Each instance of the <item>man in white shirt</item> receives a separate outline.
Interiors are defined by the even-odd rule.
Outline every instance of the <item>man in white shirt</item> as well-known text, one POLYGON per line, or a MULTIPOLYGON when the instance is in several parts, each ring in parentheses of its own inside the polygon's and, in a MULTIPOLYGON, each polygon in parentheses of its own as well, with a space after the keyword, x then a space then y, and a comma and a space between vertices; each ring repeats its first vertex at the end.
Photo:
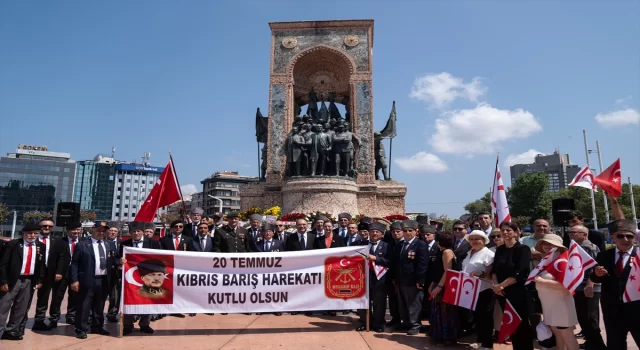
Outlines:
MULTIPOLYGON (((51 248, 55 243, 52 233, 55 226, 54 222, 50 219, 45 219, 40 222, 40 233, 38 239, 38 241, 44 244, 46 248, 44 253, 45 259, 45 277, 42 281, 42 287, 37 292, 36 308, 34 318, 34 322, 32 330, 43 331, 47 331, 51 329, 50 325, 46 324, 45 321, 46 314, 49 304, 49 299, 53 282, 53 277, 48 268, 51 250, 51 248)), ((28 318, 25 316, 20 329, 24 329, 28 318)), ((31 306, 31 302, 30 302, 27 310, 29 310, 31 306)), ((56 259, 54 257, 50 259, 56 259)))
POLYGON ((339 226, 338 227, 334 229, 334 236, 340 236, 344 241, 348 233, 348 226, 351 221, 352 217, 349 213, 342 213, 338 215, 338 222, 339 226))

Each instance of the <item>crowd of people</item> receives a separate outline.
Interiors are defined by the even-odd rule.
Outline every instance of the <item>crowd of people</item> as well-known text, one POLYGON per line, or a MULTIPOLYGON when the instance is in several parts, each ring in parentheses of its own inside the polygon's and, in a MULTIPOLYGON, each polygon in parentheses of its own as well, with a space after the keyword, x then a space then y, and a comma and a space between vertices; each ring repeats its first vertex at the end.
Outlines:
MULTIPOLYGON (((630 264, 636 255, 635 240, 636 224, 621 218, 609 224, 609 231, 615 246, 607 250, 602 233, 586 228, 581 213, 571 212, 568 231, 553 233, 547 219, 538 219, 533 222, 533 232, 526 236, 515 223, 505 222, 494 228, 490 213, 479 213, 472 222, 456 221, 450 231, 419 219, 393 222, 389 224, 365 217, 354 223, 349 213, 341 213, 335 222, 324 216, 317 216, 310 222, 301 218, 288 230, 284 222, 267 223, 259 214, 249 217, 248 227, 242 227, 238 213, 227 213, 225 222, 216 224, 202 218, 202 209, 195 209, 189 219, 171 222, 171 233, 154 240, 155 224, 136 222, 128 223, 129 239, 122 239, 120 230, 116 225, 103 221, 96 221, 89 237, 82 239, 80 223, 67 224, 65 237, 55 238, 50 235, 55 225, 51 219, 23 226, 21 238, 0 245, 0 334, 4 340, 20 340, 23 336, 32 299, 36 300, 33 331, 46 331, 56 328, 61 319, 61 301, 68 295, 65 322, 74 326, 77 338, 85 339, 88 332, 105 335, 110 333, 104 329, 104 305, 109 302, 106 317, 109 322, 118 322, 123 247, 219 253, 240 252, 264 253, 282 251, 299 251, 361 245, 369 247, 368 261, 389 268, 379 279, 371 268, 369 279, 371 329, 376 332, 401 330, 414 337, 424 330, 435 344, 443 346, 455 344, 458 339, 475 333, 475 348, 492 349, 500 330, 503 313, 507 300, 523 321, 505 342, 520 350, 533 349, 536 340, 544 347, 563 349, 627 349, 626 338, 630 331, 636 342, 640 341, 640 326, 635 319, 640 302, 623 303, 622 297, 630 272, 630 264), (598 265, 585 273, 584 279, 573 295, 549 273, 541 272, 530 285, 525 284, 530 273, 547 254, 562 254, 573 240, 598 261, 598 265), (474 311, 447 304, 443 300, 447 269, 460 271, 481 279, 479 299, 474 311), (599 327, 601 305, 607 341, 606 346, 599 327), (577 336, 585 339, 584 344, 578 345, 577 336), (573 330, 579 325, 581 332, 576 336, 573 330), (386 321, 387 306, 391 318, 386 321), (46 324, 47 308, 50 320, 46 324)), ((124 315, 124 335, 132 334, 136 321, 141 333, 153 333, 151 322, 160 320, 166 315, 124 315)), ((361 319, 356 331, 365 330, 365 310, 344 310, 343 314, 356 313, 361 319)), ((337 311, 325 311, 330 315, 337 315, 337 311)), ((167 315, 184 318, 182 314, 167 315)))

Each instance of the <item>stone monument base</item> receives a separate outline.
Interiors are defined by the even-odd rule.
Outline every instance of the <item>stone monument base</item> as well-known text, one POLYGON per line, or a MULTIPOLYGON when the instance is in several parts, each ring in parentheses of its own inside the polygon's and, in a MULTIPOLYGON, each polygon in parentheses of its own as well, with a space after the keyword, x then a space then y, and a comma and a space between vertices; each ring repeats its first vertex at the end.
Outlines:
POLYGON ((407 190, 405 185, 392 181, 377 181, 373 184, 357 184, 353 179, 337 177, 296 177, 283 181, 282 186, 272 185, 264 182, 247 184, 240 186, 241 210, 245 211, 251 207, 258 207, 264 209, 280 205, 282 214, 297 212, 305 213, 319 211, 329 213, 336 217, 340 212, 348 212, 354 216, 360 214, 375 217, 382 217, 395 214, 405 215, 405 197, 407 190))

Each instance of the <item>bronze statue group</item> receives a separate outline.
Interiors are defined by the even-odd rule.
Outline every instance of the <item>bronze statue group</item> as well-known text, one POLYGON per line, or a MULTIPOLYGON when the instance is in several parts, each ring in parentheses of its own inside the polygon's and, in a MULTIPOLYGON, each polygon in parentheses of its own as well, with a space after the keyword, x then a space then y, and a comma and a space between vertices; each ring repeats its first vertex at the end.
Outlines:
MULTIPOLYGON (((636 342, 640 340, 640 325, 637 321, 640 302, 623 303, 622 294, 630 274, 630 263, 636 256, 635 240, 636 226, 630 220, 618 219, 608 227, 615 246, 605 251, 602 236, 583 227, 580 213, 573 213, 571 227, 564 237, 551 232, 547 220, 535 220, 532 235, 526 236, 515 223, 506 222, 494 228, 489 213, 480 213, 471 221, 454 223, 450 231, 446 231, 437 223, 420 219, 393 222, 389 225, 365 216, 355 223, 349 213, 341 213, 336 221, 319 215, 311 222, 301 219, 288 230, 283 222, 265 223, 260 215, 249 216, 248 228, 242 227, 238 213, 227 213, 225 223, 216 224, 202 220, 202 209, 196 208, 189 219, 173 221, 170 226, 171 232, 158 240, 153 238, 155 226, 131 221, 128 226, 129 238, 118 238, 119 230, 114 224, 102 221, 96 222, 89 237, 80 240, 80 223, 70 223, 67 227, 68 236, 52 238, 53 221, 49 220, 23 226, 21 238, 0 245, 0 331, 2 340, 22 340, 28 311, 36 293, 36 313, 33 330, 46 332, 56 327, 61 320, 60 304, 67 293, 69 299, 65 322, 74 326, 77 338, 84 339, 90 333, 106 335, 104 313, 106 301, 110 299, 108 322, 117 322, 121 280, 122 246, 156 249, 219 253, 242 252, 259 254, 277 251, 299 251, 360 245, 369 246, 368 260, 389 270, 380 277, 371 269, 369 279, 371 329, 376 332, 403 332, 414 337, 424 330, 435 344, 446 346, 475 333, 475 348, 492 348, 501 327, 501 319, 507 300, 522 320, 506 342, 519 350, 533 349, 536 338, 542 346, 572 349, 627 349, 626 338, 630 331, 636 342), (558 282, 542 274, 531 285, 524 285, 531 270, 545 253, 552 248, 562 251, 572 239, 597 259, 598 266, 586 272, 583 282, 574 295, 558 286, 558 282), (442 302, 447 269, 462 271, 483 280, 477 309, 472 311, 442 302), (607 338, 606 346, 599 331, 599 304, 602 308, 607 338), (573 330, 578 323, 586 343, 578 346, 573 330), (48 307, 49 323, 44 322, 48 307), (391 318, 386 320, 387 306, 391 318)), ((132 334, 136 320, 142 333, 151 333, 150 321, 157 321, 166 315, 125 315, 125 335, 132 334)), ((360 316, 357 332, 365 329, 365 310, 341 310, 343 316, 353 312, 360 316)), ((337 310, 323 312, 337 317, 337 310)), ((182 314, 169 315, 184 318, 182 314)))

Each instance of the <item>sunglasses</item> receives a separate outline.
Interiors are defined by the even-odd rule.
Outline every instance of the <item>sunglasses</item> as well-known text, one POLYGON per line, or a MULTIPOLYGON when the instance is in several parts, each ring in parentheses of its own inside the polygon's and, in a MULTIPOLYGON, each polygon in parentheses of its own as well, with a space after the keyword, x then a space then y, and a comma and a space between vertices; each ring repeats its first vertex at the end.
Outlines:
POLYGON ((282 224, 280 224, 276 226, 280 227, 284 227, 286 225, 282 224))
POLYGON ((619 239, 623 239, 632 240, 636 237, 632 234, 616 234, 616 237, 619 239))
POLYGON ((501 238, 501 235, 491 235, 490 238, 492 239, 501 238))
POLYGON ((457 228, 453 228, 453 232, 454 231, 458 232, 465 231, 465 228, 461 228, 459 227, 457 228))
POLYGON ((178 228, 183 228, 183 225, 176 225, 173 227, 178 228))

